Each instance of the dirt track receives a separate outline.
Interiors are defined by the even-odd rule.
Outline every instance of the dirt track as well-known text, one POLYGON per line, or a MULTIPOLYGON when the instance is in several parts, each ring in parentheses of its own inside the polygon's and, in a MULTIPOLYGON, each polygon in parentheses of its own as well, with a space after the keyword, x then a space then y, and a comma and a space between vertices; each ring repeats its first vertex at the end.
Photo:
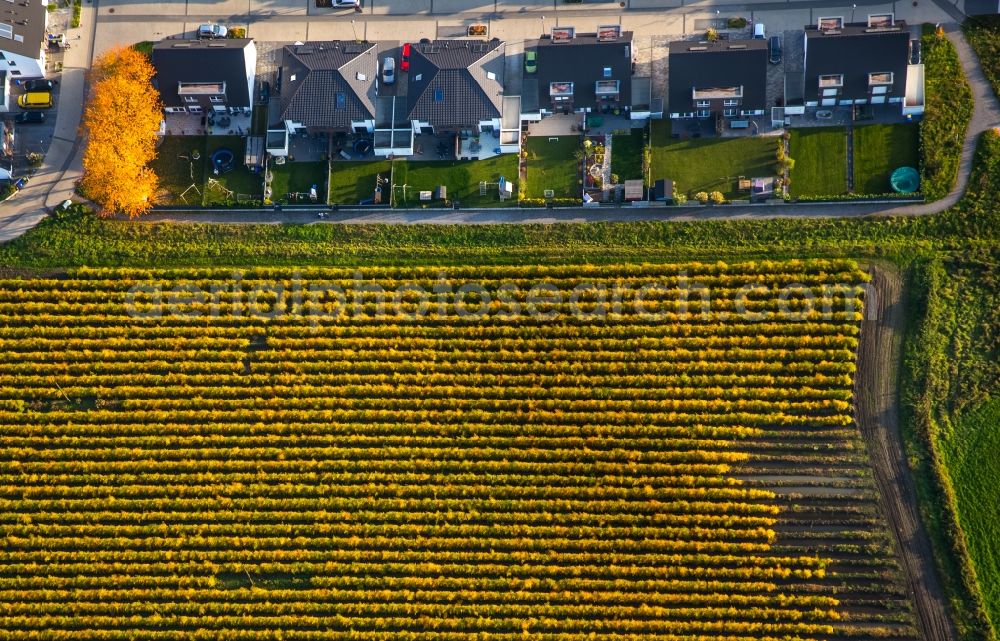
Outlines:
POLYGON ((872 267, 872 280, 867 293, 865 316, 861 330, 855 391, 857 419, 871 458, 883 508, 898 546, 907 584, 914 601, 918 627, 925 641, 954 641, 957 636, 937 574, 928 537, 919 516, 914 484, 904 453, 899 421, 897 384, 901 357, 901 342, 905 319, 902 301, 902 279, 898 273, 881 267, 872 267))

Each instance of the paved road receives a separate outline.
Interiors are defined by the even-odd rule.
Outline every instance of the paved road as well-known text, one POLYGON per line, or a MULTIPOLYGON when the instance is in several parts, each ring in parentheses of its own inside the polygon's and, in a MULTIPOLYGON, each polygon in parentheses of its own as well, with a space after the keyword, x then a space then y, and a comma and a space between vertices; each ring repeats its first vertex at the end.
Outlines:
MULTIPOLYGON (((698 11, 707 12, 709 8, 720 11, 725 15, 741 15, 756 11, 786 11, 790 9, 823 9, 837 3, 830 0, 803 0, 750 3, 726 3, 700 2, 679 6, 676 2, 664 1, 662 6, 632 7, 625 10, 618 8, 579 7, 559 4, 552 8, 552 17, 567 20, 576 17, 618 17, 623 15, 662 14, 666 11, 698 11)), ((134 22, 194 21, 200 18, 239 23, 276 22, 300 22, 306 19, 306 15, 269 10, 255 10, 226 16, 213 12, 191 13, 167 16, 160 14, 106 14, 101 16, 101 22, 113 23, 134 22)), ((415 3, 411 10, 395 10, 391 13, 364 13, 363 20, 371 22, 388 21, 411 21, 416 16, 445 16, 461 20, 470 19, 501 19, 505 17, 525 17, 525 12, 521 9, 498 7, 490 11, 481 8, 461 11, 436 11, 425 9, 415 3)), ((342 21, 355 15, 340 11, 308 15, 308 21, 342 21)), ((876 6, 882 8, 887 4, 886 0, 856 0, 858 7, 876 6)), ((947 2, 934 0, 942 9, 951 8, 949 15, 957 11, 956 20, 964 19, 963 15, 947 2)))

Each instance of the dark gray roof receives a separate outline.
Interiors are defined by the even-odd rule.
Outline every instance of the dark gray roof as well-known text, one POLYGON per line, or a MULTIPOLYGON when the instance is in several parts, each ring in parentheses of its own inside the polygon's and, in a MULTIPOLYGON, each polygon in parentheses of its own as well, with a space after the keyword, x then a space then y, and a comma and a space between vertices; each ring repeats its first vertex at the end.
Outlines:
POLYGON ((505 46, 503 41, 449 40, 437 40, 430 43, 414 44, 412 49, 407 96, 407 109, 411 119, 429 122, 432 126, 448 128, 473 126, 483 120, 500 117, 501 112, 505 64, 505 46))
POLYGON ((227 100, 230 105, 251 105, 252 101, 249 92, 246 57, 254 42, 250 39, 220 39, 216 40, 164 40, 153 46, 152 63, 156 70, 154 84, 158 89, 165 106, 181 106, 185 104, 178 94, 178 83, 183 82, 225 82, 227 100))
POLYGON ((12 38, 0 37, 0 50, 34 59, 38 59, 44 43, 47 14, 47 3, 40 0, 18 0, 16 1, 3 3, 3 20, 12 30, 12 38))
POLYGON ((376 84, 378 73, 377 44, 339 41, 327 41, 285 46, 283 51, 281 93, 281 118, 300 122, 309 128, 349 130, 352 121, 373 119, 375 112, 376 84), (342 94, 343 106, 337 106, 338 94, 342 94))
POLYGON ((709 42, 677 41, 669 43, 668 110, 673 111, 691 111, 693 106, 692 88, 707 89, 721 87, 743 87, 742 109, 766 109, 767 43, 762 39, 709 42))
POLYGON ((844 97, 861 98, 868 96, 868 74, 872 72, 893 72, 892 94, 901 96, 904 92, 909 50, 910 33, 904 21, 896 21, 894 30, 869 29, 865 23, 850 23, 832 33, 820 31, 813 25, 805 28, 806 54, 804 77, 804 100, 809 101, 818 100, 818 76, 828 74, 844 74, 842 93, 844 97))
POLYGON ((631 84, 632 68, 632 31, 623 31, 616 40, 598 40, 596 33, 577 34, 569 41, 554 42, 547 36, 533 43, 537 53, 537 70, 539 102, 542 108, 549 108, 549 87, 552 82, 573 82, 573 102, 574 108, 596 105, 595 83, 599 80, 618 80, 622 104, 629 104, 632 96, 631 84), (603 72, 604 67, 611 67, 611 76, 606 78, 603 72))

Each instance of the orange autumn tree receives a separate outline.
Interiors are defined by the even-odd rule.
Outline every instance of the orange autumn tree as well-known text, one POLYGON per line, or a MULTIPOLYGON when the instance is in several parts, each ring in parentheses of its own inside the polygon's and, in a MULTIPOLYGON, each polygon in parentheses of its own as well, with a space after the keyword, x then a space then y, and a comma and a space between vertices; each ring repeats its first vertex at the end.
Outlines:
POLYGON ((133 218, 148 211, 158 187, 158 178, 149 166, 156 153, 157 132, 161 121, 162 104, 158 93, 151 83, 155 70, 146 56, 128 46, 108 51, 96 60, 92 70, 90 99, 84 112, 83 126, 87 139, 83 160, 82 191, 100 205, 106 214, 123 213, 133 218))

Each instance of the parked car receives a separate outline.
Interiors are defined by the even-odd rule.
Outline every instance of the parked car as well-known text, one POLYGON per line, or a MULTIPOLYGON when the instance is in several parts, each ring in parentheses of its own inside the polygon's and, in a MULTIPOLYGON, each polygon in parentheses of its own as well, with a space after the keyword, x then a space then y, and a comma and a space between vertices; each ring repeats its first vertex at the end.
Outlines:
POLYGON ((334 0, 334 7, 360 7, 360 0, 334 0))
POLYGON ((228 29, 224 26, 216 24, 201 24, 198 29, 198 38, 207 39, 225 38, 228 33, 228 29))
POLYGON ((395 59, 388 55, 384 60, 383 65, 382 80, 384 84, 389 85, 395 83, 395 59))
POLYGON ((38 111, 33 111, 29 112, 22 112, 17 114, 14 119, 17 124, 39 124, 45 122, 45 113, 38 111))
POLYGON ((755 23, 753 29, 753 39, 765 39, 765 25, 762 23, 755 23))
POLYGON ((777 64, 781 63, 782 56, 781 39, 777 36, 771 36, 768 41, 769 57, 769 62, 772 64, 777 64))
POLYGON ((23 109, 45 109, 53 107, 53 103, 51 94, 47 92, 33 92, 24 94, 19 97, 17 102, 19 107, 23 109))
POLYGON ((537 52, 534 50, 529 50, 525 52, 525 68, 524 66, 525 73, 532 74, 537 72, 537 52))
POLYGON ((402 47, 402 51, 400 65, 400 70, 404 72, 409 71, 411 50, 412 48, 411 43, 404 43, 402 47))
POLYGON ((49 92, 53 90, 54 84, 51 80, 39 79, 25 81, 22 86, 26 92, 49 92))
POLYGON ((910 40, 910 64, 921 64, 922 48, 921 41, 917 39, 910 40))

